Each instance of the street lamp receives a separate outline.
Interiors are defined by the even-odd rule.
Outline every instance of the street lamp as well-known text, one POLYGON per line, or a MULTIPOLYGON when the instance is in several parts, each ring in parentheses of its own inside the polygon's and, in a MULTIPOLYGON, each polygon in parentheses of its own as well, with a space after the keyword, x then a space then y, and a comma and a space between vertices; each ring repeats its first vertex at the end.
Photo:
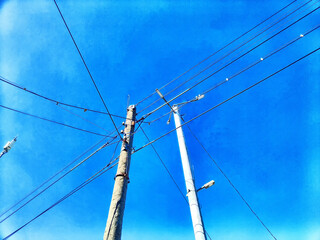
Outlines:
POLYGON ((216 181, 212 180, 210 181, 202 186, 202 187, 197 190, 197 192, 203 189, 207 189, 215 184, 215 182, 216 181))

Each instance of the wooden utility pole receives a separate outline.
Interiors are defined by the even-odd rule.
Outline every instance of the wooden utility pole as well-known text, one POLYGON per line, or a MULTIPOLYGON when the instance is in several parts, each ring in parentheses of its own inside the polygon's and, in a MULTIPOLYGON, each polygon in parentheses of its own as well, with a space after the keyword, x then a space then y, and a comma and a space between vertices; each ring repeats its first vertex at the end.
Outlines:
POLYGON ((104 234, 103 240, 120 240, 121 236, 123 216, 125 207, 126 194, 127 190, 127 185, 129 182, 129 172, 131 155, 133 138, 134 129, 135 125, 136 107, 132 105, 127 108, 127 119, 126 119, 122 145, 121 150, 118 166, 117 173, 115 177, 115 182, 109 212, 106 226, 104 234))

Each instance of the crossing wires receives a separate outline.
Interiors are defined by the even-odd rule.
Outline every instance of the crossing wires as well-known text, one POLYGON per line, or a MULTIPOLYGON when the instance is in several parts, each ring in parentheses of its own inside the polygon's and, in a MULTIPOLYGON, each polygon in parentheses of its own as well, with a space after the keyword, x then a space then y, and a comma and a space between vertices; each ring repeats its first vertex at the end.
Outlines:
MULTIPOLYGON (((74 166, 69 170, 54 181, 42 190, 27 201, 11 213, 2 219, 1 218, 0 223, 2 223, 3 222, 16 213, 32 201, 51 187, 61 180, 80 166, 93 156, 98 152, 107 146, 111 145, 111 142, 117 138, 118 137, 114 137, 112 140, 104 144, 79 163, 74 166)), ((1 216, 8 212, 8 211, 12 209, 28 197, 34 193, 43 186, 51 180, 56 176, 58 175, 68 167, 65 167, 53 176, 51 177, 38 187, 22 199, 7 210, 1 216)), ((82 154, 80 155, 82 156, 86 153, 82 154)), ((76 161, 72 161, 72 163, 74 162, 76 161)), ((70 165, 72 164, 68 164, 68 166, 70 165)), ((117 141, 120 142, 121 140, 117 141)), ((76 160, 78 159, 77 157, 76 160)))
MULTIPOLYGON (((216 105, 210 108, 196 116, 182 124, 181 127, 201 117, 211 111, 230 101, 231 100, 244 93, 256 86, 262 83, 268 79, 278 74, 283 71, 302 60, 320 50, 320 47, 319 47, 305 55, 287 65, 268 76, 248 87, 234 95, 230 97, 216 105)), ((176 130, 177 128, 171 130, 157 138, 149 142, 136 150, 135 152, 137 152, 159 140, 176 130)))
MULTIPOLYGON (((85 112, 92 112, 102 114, 107 114, 108 116, 108 113, 96 110, 87 107, 77 106, 72 104, 61 102, 63 101, 56 100, 44 95, 28 89, 27 88, 9 80, 1 76, 0 77, 0 81, 7 84, 24 91, 38 97, 53 103, 59 106, 61 105, 73 108, 82 110, 85 112)), ((110 114, 111 116, 123 119, 127 119, 125 117, 114 114, 110 114)))
POLYGON ((110 162, 104 167, 97 172, 89 178, 83 182, 64 196, 37 215, 27 222, 17 229, 15 230, 4 238, 2 239, 4 240, 8 239, 27 226, 41 216, 62 202, 86 186, 90 183, 98 178, 108 171, 110 170, 118 164, 119 163, 115 161, 119 158, 117 157, 115 158, 110 160, 110 162))
POLYGON ((75 46, 82 61, 84 65, 97 92, 107 112, 109 117, 113 124, 115 129, 116 129, 118 135, 122 140, 122 137, 119 131, 118 130, 116 125, 103 98, 93 77, 87 65, 79 48, 68 26, 58 5, 56 1, 57 0, 53 0, 58 11, 61 17, 68 32, 75 46))

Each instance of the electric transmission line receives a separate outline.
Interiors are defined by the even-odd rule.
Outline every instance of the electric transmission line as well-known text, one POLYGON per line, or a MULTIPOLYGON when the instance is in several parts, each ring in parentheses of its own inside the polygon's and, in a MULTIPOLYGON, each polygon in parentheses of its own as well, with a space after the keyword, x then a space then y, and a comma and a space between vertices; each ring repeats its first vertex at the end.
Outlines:
MULTIPOLYGON (((288 68, 307 57, 311 55, 320 50, 320 47, 316 49, 303 56, 282 68, 278 70, 270 75, 266 77, 245 89, 232 96, 216 105, 205 111, 193 118, 187 121, 180 126, 181 127, 189 123, 202 116, 216 108, 224 104, 242 94, 254 87, 265 81, 270 78, 283 71, 288 68)), ((139 148, 134 151, 137 152, 159 140, 176 130, 178 128, 175 128, 157 138, 151 141, 139 148)))
POLYGON ((119 132, 115 123, 104 100, 93 77, 87 65, 79 48, 68 26, 58 5, 56 1, 57 0, 53 0, 60 15, 69 34, 73 42, 84 65, 97 92, 104 106, 113 125, 116 130, 118 135, 119 135, 120 139, 122 138, 120 132, 119 132))
MULTIPOLYGON (((0 223, 2 223, 3 222, 16 213, 32 201, 43 193, 51 187, 69 174, 77 168, 84 163, 94 155, 101 150, 107 146, 111 145, 111 142, 117 138, 115 136, 112 140, 104 144, 79 163, 77 164, 65 173, 50 184, 38 193, 23 204, 18 208, 8 215, 5 218, 1 219, 0 223)), ((25 196, 24 200, 26 198, 25 196)), ((121 141, 120 139, 119 141, 121 141)), ((115 143, 117 143, 116 141, 115 143)))
MULTIPOLYGON (((232 50, 204 68, 200 71, 193 75, 189 78, 184 81, 173 89, 168 92, 164 94, 164 97, 175 91, 190 81, 194 79, 221 61, 246 45, 264 33, 268 30, 277 25, 282 21, 284 20, 301 9, 306 6, 309 8, 311 8, 315 3, 310 6, 307 6, 312 0, 310 0, 307 2, 302 4, 288 14, 285 14, 281 16, 272 23, 267 26, 255 35, 248 40, 245 40, 232 50)), ((138 114, 144 111, 152 106, 162 98, 159 98, 138 112, 138 114)), ((252 44, 259 42, 257 41, 259 40, 255 40, 252 44)), ((271 33, 266 34, 271 36, 271 33)), ((240 53, 236 55, 239 57, 240 53)), ((300 12, 298 15, 301 14, 300 12)))
MULTIPOLYGON (((293 1, 276 12, 267 18, 256 25, 233 40, 210 55, 196 64, 180 75, 167 83, 158 89, 160 90, 166 87, 172 83, 176 81, 183 76, 212 57, 226 48, 249 33, 273 17, 287 8, 297 1, 298 0, 295 0, 293 1)), ((136 104, 138 105, 146 100, 152 96, 157 92, 155 91, 149 95, 141 100, 136 104)))
POLYGON ((87 130, 77 127, 75 127, 71 125, 66 124, 52 120, 38 116, 29 113, 23 112, 25 111, 17 110, 9 107, 3 106, 5 105, 0 105, 0 107, 8 110, 22 114, 35 118, 49 122, 59 125, 67 127, 84 132, 100 136, 110 137, 110 136, 103 134, 102 134, 87 130))
POLYGON ((167 105, 167 103, 169 103, 188 92, 197 86, 213 76, 230 65, 246 55, 254 50, 263 44, 269 41, 273 38, 281 33, 308 16, 318 10, 320 7, 317 7, 308 13, 292 23, 278 32, 262 42, 243 54, 230 62, 214 72, 205 77, 193 85, 177 95, 163 104, 143 116, 142 119, 146 119, 149 116, 163 107, 167 105))
MULTIPOLYGON (((84 111, 85 112, 92 112, 102 114, 109 115, 108 113, 96 110, 91 109, 86 107, 82 107, 66 103, 53 99, 41 94, 35 92, 27 89, 27 88, 17 84, 4 78, 5 77, 0 76, 0 81, 1 81, 12 86, 24 91, 41 98, 48 101, 52 102, 59 106, 59 105, 63 105, 69 107, 79 109, 84 111)), ((111 114, 110 114, 111 116, 123 119, 125 119, 127 118, 119 115, 111 114)))

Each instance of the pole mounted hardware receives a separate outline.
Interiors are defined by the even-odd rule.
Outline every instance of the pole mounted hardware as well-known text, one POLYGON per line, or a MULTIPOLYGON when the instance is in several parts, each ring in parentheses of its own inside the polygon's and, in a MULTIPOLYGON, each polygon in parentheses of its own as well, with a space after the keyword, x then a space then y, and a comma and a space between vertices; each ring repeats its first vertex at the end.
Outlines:
POLYGON ((17 140, 17 136, 12 140, 7 142, 3 148, 3 150, 0 154, 0 158, 5 154, 9 152, 10 151, 17 140))
POLYGON ((103 238, 103 240, 121 240, 122 225, 125 206, 127 187, 129 180, 129 172, 133 140, 135 124, 136 112, 136 108, 134 105, 130 105, 127 109, 127 118, 125 124, 124 135, 119 159, 117 172, 115 176, 115 180, 113 192, 106 226, 103 238))

